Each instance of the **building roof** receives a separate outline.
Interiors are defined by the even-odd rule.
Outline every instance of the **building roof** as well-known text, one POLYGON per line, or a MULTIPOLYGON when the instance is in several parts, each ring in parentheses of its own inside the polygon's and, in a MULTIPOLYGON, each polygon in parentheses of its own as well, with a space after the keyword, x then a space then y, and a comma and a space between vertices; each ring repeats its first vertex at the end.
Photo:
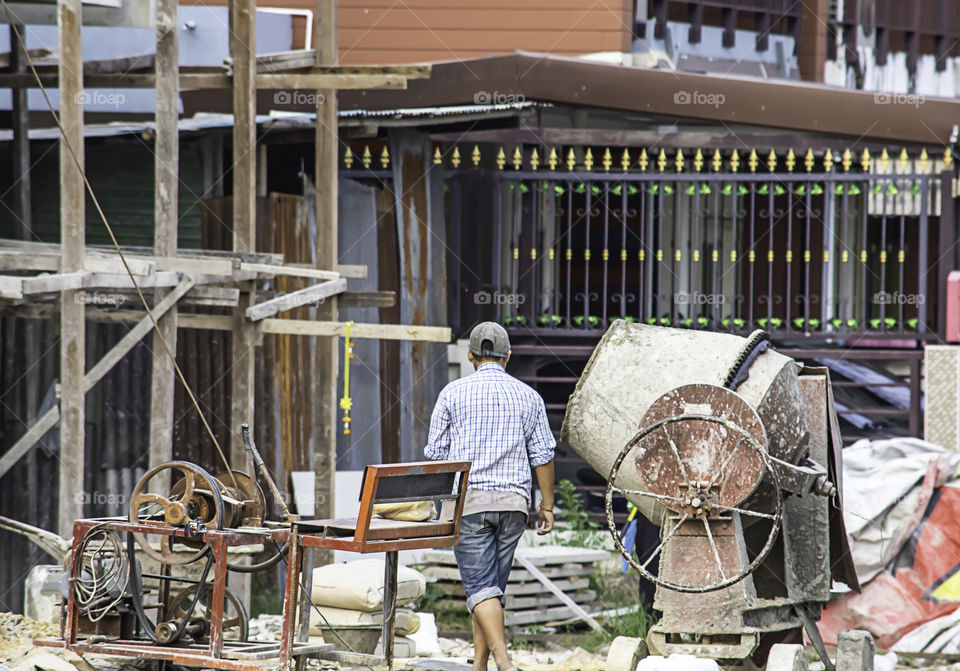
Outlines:
MULTIPOLYGON (((750 125, 861 139, 947 145, 960 118, 960 101, 907 95, 864 92, 821 85, 729 76, 717 76, 615 65, 583 59, 524 52, 508 55, 433 64, 430 79, 410 80, 406 90, 342 91, 338 97, 340 109, 371 111, 468 105, 477 102, 538 102, 609 109, 655 116, 691 119, 720 124, 750 125)), ((230 90, 183 91, 184 111, 232 111, 230 90)), ((259 91, 258 112, 275 108, 273 91, 259 91)))

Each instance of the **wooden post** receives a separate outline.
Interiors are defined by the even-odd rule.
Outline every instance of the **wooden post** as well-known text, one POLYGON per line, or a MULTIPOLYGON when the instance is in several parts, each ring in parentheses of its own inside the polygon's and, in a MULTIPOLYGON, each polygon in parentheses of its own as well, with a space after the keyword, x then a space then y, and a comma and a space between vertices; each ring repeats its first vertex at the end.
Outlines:
MULTIPOLYGON (((12 153, 12 175, 14 182, 14 213, 18 220, 18 238, 22 240, 30 240, 32 215, 31 198, 29 124, 28 91, 24 88, 17 88, 12 91, 13 142, 12 153)), ((27 73, 26 57, 19 45, 16 34, 25 35, 24 25, 18 24, 9 26, 9 35, 12 70, 17 73, 27 73)))
MULTIPOLYGON (((59 82, 60 117, 63 128, 59 154, 60 167, 61 272, 73 272, 83 270, 85 247, 85 194, 81 168, 84 163, 83 110, 82 97, 83 81, 81 35, 82 13, 80 0, 58 0, 59 82)), ((71 537, 73 522, 83 516, 82 494, 84 490, 84 399, 83 382, 85 362, 85 344, 84 303, 77 299, 78 290, 68 290, 61 293, 60 435, 59 498, 58 532, 65 537, 71 537)))
MULTIPOLYGON (((331 269, 336 267, 338 260, 338 148, 339 144, 336 90, 317 90, 317 113, 315 155, 317 247, 316 260, 318 268, 331 269)), ((320 378, 316 420, 318 441, 314 464, 316 481, 315 500, 315 513, 318 518, 334 517, 334 490, 336 462, 338 339, 334 337, 318 337, 317 374, 320 378)), ((318 66, 337 65, 336 0, 317 0, 313 40, 318 66)), ((317 320, 338 320, 337 296, 332 296, 318 306, 317 320)), ((318 564, 324 564, 332 562, 332 552, 324 550, 318 553, 318 564)))
MULTIPOLYGON (((155 220, 154 253, 158 256, 176 256, 178 243, 179 149, 178 124, 179 81, 177 0, 156 0, 156 56, 155 60, 156 84, 155 199, 155 220)), ((155 333, 153 340, 149 468, 173 459, 173 432, 175 371, 159 334, 155 333)), ((177 309, 174 305, 158 323, 164 340, 172 353, 176 354, 177 320, 177 309)), ((154 305, 161 300, 163 289, 154 290, 154 305)))
MULTIPOLYGON (((235 252, 248 253, 255 251, 256 241, 256 93, 254 80, 256 71, 255 19, 256 8, 253 0, 230 0, 230 53, 233 60, 233 99, 234 117, 233 140, 233 248, 235 252)), ((255 364, 255 327, 245 316, 245 310, 255 303, 255 283, 248 282, 241 286, 240 304, 234 314, 232 336, 230 451, 231 468, 247 470, 247 461, 239 426, 245 422, 253 426, 255 406, 254 399, 255 364)))

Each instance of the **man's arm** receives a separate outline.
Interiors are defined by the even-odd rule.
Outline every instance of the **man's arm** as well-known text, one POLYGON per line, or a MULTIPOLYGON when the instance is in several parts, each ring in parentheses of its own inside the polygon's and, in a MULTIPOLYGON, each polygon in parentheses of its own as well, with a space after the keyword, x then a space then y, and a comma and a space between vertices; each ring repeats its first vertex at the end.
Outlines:
POLYGON ((450 447, 450 434, 449 430, 450 420, 450 415, 445 396, 441 391, 433 410, 427 445, 423 450, 427 460, 444 460, 449 457, 450 447))
POLYGON ((554 461, 552 460, 545 464, 534 467, 534 471, 538 482, 538 485, 543 497, 538 513, 538 535, 543 535, 549 532, 552 528, 554 524, 554 461))
POLYGON ((543 499, 538 512, 538 535, 547 534, 552 528, 554 523, 553 507, 554 503, 554 459, 556 442, 550 428, 543 399, 537 394, 538 406, 535 423, 527 439, 527 448, 530 461, 536 476, 543 499))

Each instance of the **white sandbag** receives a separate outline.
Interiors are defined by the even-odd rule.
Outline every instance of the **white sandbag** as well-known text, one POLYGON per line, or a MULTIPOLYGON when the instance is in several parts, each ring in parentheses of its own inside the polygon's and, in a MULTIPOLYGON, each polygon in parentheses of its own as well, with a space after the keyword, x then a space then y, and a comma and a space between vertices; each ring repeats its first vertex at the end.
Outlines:
MULTIPOLYGON (((338 564, 331 564, 316 568, 313 573, 311 597, 314 605, 371 612, 383 609, 383 596, 384 562, 380 559, 362 559, 356 561, 338 564)), ((397 606, 407 605, 422 597, 425 591, 426 583, 424 576, 415 570, 404 566, 398 566, 397 606)))
MULTIPOLYGON (((325 606, 319 606, 311 611, 310 635, 322 635, 321 629, 329 626, 336 630, 343 629, 358 628, 381 627, 383 623, 383 612, 370 612, 329 607, 325 606)), ((420 617, 410 609, 397 609, 395 621, 395 630, 398 635, 408 635, 416 632, 420 626, 420 617)))
POLYGON ((649 656, 641 660, 638 665, 636 671, 719 671, 720 667, 716 661, 712 659, 697 658, 691 655, 673 654, 666 658, 659 656, 649 656))
POLYGON ((440 645, 437 626, 434 614, 430 613, 420 612, 418 614, 420 627, 417 632, 413 633, 409 637, 414 643, 416 647, 417 655, 423 657, 431 657, 443 655, 440 645))

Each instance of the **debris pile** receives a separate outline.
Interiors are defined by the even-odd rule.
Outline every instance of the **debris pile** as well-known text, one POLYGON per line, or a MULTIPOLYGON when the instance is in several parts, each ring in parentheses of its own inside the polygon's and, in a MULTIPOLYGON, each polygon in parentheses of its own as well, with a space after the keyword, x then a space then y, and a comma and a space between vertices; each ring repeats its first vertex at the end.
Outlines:
POLYGON ((14 666, 30 653, 34 648, 32 641, 36 638, 55 636, 59 634, 59 627, 51 623, 32 620, 21 615, 7 612, 0 612, 0 663, 9 666, 14 666))

